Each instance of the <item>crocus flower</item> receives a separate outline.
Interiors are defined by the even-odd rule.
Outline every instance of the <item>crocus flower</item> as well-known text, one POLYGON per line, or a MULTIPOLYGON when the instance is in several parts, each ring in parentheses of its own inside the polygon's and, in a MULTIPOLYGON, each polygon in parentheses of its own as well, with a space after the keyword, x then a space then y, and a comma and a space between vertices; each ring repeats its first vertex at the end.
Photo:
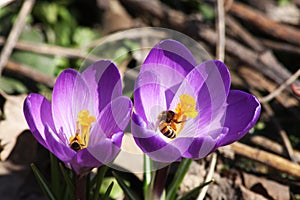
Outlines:
POLYGON ((154 160, 167 163, 187 158, 197 159, 205 157, 219 147, 229 144, 243 137, 254 125, 259 117, 261 108, 259 102, 253 95, 237 90, 230 90, 230 77, 229 72, 225 64, 217 60, 212 60, 197 64, 190 51, 182 44, 173 40, 164 40, 157 44, 149 53, 142 66, 135 85, 134 96, 135 111, 132 116, 132 133, 137 144, 143 151, 154 160))
POLYGON ((132 105, 129 98, 122 96, 122 88, 120 76, 118 69, 111 61, 103 60, 96 62, 90 66, 81 74, 75 70, 71 69, 67 69, 62 72, 57 79, 53 89, 52 100, 51 104, 44 96, 37 94, 30 94, 26 99, 24 105, 24 114, 31 131, 38 142, 53 153, 57 157, 66 164, 67 167, 71 168, 78 174, 86 172, 92 168, 111 162, 119 152, 124 131, 130 119, 132 105))

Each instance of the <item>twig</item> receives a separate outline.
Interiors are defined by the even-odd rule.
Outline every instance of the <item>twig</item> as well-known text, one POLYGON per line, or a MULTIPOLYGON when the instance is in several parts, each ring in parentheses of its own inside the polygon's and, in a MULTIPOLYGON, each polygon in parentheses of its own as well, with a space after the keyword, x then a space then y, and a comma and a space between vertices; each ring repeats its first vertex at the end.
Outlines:
POLYGON ((229 27, 229 30, 234 33, 235 37, 240 38, 250 47, 256 51, 261 52, 265 49, 264 48, 249 32, 243 28, 242 29, 242 25, 239 23, 233 18, 228 15, 227 17, 226 15, 226 23, 229 27))
MULTIPOLYGON (((285 130, 283 129, 278 121, 275 117, 275 115, 270 105, 266 102, 261 102, 268 116, 272 121, 279 132, 280 137, 281 136, 285 149, 286 147, 287 153, 290 159, 294 162, 296 162, 296 160, 294 156, 294 151, 290 141, 285 130)), ((258 97, 259 99, 260 97, 260 96, 256 91, 252 90, 252 93, 258 97)))
POLYGON ((296 159, 294 157, 294 151, 292 147, 291 143, 288 137, 286 132, 285 131, 281 126, 277 119, 275 118, 274 113, 269 104, 267 103, 262 103, 268 115, 273 122, 275 126, 278 130, 281 137, 284 145, 287 151, 289 158, 294 162, 296 162, 296 159))
MULTIPOLYGON (((283 146, 267 138, 262 136, 254 135, 249 138, 249 141, 254 144, 259 146, 264 149, 275 153, 283 156, 287 156, 288 157, 286 150, 283 146)), ((296 150, 294 150, 294 157, 299 164, 300 161, 300 152, 296 150)))
POLYGON ((8 37, 7 41, 2 50, 0 57, 0 74, 1 74, 5 64, 6 64, 8 59, 9 59, 10 55, 11 54, 13 49, 24 26, 26 21, 26 17, 31 11, 34 4, 35 0, 25 0, 22 6, 20 13, 19 13, 15 23, 8 37))
POLYGON ((267 34, 280 39, 289 43, 294 44, 300 45, 300 31, 296 28, 278 23, 271 20, 266 16, 257 10, 254 9, 241 3, 235 2, 231 4, 230 13, 246 21, 257 28, 261 31, 267 34))
POLYGON ((300 48, 296 46, 286 43, 280 42, 264 39, 260 39, 261 43, 265 46, 271 49, 282 51, 284 51, 290 53, 296 54, 300 54, 300 48))
POLYGON ((298 69, 293 75, 282 84, 275 90, 273 92, 266 96, 261 98, 260 101, 264 103, 267 102, 268 102, 274 98, 278 95, 286 88, 292 83, 296 80, 297 80, 300 75, 300 69, 298 69))
MULTIPOLYGON (((177 14, 178 12, 166 6, 159 1, 155 0, 150 1, 130 0, 121 0, 121 2, 131 9, 135 11, 137 15, 143 16, 143 18, 157 19, 161 24, 159 25, 164 26, 171 27, 179 31, 181 31, 197 39, 204 40, 211 44, 215 46, 217 42, 218 35, 212 30, 203 26, 200 20, 192 20, 189 16, 184 14, 179 11, 180 19, 172 17, 169 13, 177 14), (158 11, 148 7, 152 5, 148 2, 155 3, 155 8, 159 8, 158 11)), ((291 73, 283 66, 279 63, 271 51, 259 52, 255 52, 249 49, 235 41, 231 39, 226 38, 225 48, 227 52, 237 57, 242 61, 257 69, 269 78, 273 79, 278 84, 280 84, 290 77, 291 73)), ((296 84, 300 83, 298 80, 296 84)))
MULTIPOLYGON (((209 168, 209 170, 204 182, 208 182, 212 180, 215 169, 215 168, 217 161, 217 154, 215 153, 213 153, 212 156, 209 168)), ((197 200, 203 200, 205 196, 208 189, 208 186, 210 185, 207 185, 203 187, 197 198, 197 200)))
MULTIPOLYGON (((222 61, 224 61, 225 55, 225 19, 224 14, 225 16, 224 9, 224 1, 222 0, 218 0, 217 3, 217 10, 218 18, 217 23, 218 37, 218 41, 216 46, 217 51, 216 54, 218 59, 222 61)), ((217 154, 213 152, 212 157, 210 164, 209 171, 205 179, 205 182, 207 182, 211 181, 215 170, 215 168, 217 161, 217 154)), ((207 185, 202 188, 200 193, 199 194, 197 200, 203 200, 205 197, 208 190, 209 185, 207 185)))
MULTIPOLYGON (((290 77, 291 73, 283 66, 278 62, 274 56, 270 51, 266 51, 262 53, 255 52, 232 39, 227 38, 225 47, 227 52, 235 56, 244 62, 248 64, 276 82, 278 84, 280 84, 290 77)), ((208 29, 201 29, 198 33, 201 39, 203 39, 209 43, 215 45, 217 41, 217 34, 213 30, 206 28, 208 29)))
POLYGON ((235 153, 246 157, 253 160, 257 161, 282 172, 289 174, 298 178, 300 178, 300 165, 294 163, 281 157, 265 151, 256 149, 244 144, 237 142, 234 143, 230 145, 232 149, 233 149, 235 153))
MULTIPOLYGON (((27 42, 19 41, 15 43, 15 48, 21 50, 33 52, 41 54, 57 56, 63 57, 76 58, 86 59, 91 61, 94 62, 101 59, 101 58, 91 55, 89 55, 82 53, 82 50, 72 48, 68 48, 59 46, 44 44, 32 42, 27 42)), ((0 44, 1 44, 5 43, 5 39, 2 37, 0 37, 0 44)))
MULTIPOLYGON (((277 87, 278 84, 277 84, 270 80, 266 78, 266 77, 259 73, 259 71, 253 69, 248 67, 240 66, 237 71, 239 76, 243 79, 242 83, 245 88, 245 82, 245 80, 248 85, 246 85, 246 87, 251 87, 260 91, 266 91, 269 93, 273 92, 277 87)), ((297 107, 299 103, 297 99, 290 95, 289 96, 287 92, 284 92, 279 95, 275 97, 277 101, 287 108, 293 107, 297 107)), ((289 111, 295 112, 294 116, 300 119, 300 113, 295 109, 293 109, 289 111)), ((236 79, 232 79, 233 82, 236 79)))
POLYGON ((218 59, 224 61, 225 57, 225 20, 224 5, 224 1, 222 0, 218 0, 217 3, 217 15, 218 13, 217 27, 218 39, 217 52, 216 54, 218 59))
POLYGON ((34 68, 27 67, 23 65, 10 61, 9 60, 6 64, 6 70, 9 70, 15 73, 19 73, 37 82, 42 83, 48 86, 48 87, 52 87, 54 86, 55 78, 44 74, 40 72, 33 69, 34 68))

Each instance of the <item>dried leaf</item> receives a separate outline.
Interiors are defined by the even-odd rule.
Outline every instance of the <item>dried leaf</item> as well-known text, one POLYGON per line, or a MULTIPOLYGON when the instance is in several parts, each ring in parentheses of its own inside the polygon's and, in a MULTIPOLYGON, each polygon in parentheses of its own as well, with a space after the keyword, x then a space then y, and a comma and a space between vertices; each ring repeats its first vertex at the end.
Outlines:
POLYGON ((1 144, 4 145, 4 148, 0 155, 1 160, 5 160, 9 155, 14 147, 18 136, 26 129, 28 129, 28 127, 25 119, 23 113, 23 104, 24 100, 26 97, 26 95, 21 95, 15 96, 5 95, 6 100, 4 106, 4 111, 5 119, 1 121, 0 122, 0 134, 1 144))
POLYGON ((252 175, 245 173, 243 173, 244 183, 245 183, 245 187, 251 190, 268 198, 268 199, 272 199, 289 200, 290 198, 290 194, 289 187, 278 183, 274 181, 252 175))
POLYGON ((263 196, 254 192, 253 192, 250 190, 241 185, 240 186, 241 196, 243 200, 266 200, 268 199, 263 196))

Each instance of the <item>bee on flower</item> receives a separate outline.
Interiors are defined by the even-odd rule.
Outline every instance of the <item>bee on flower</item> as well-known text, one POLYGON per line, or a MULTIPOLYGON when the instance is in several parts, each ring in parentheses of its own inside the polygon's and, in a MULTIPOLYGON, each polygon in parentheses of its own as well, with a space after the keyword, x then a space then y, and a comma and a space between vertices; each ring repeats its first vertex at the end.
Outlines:
POLYGON ((78 175, 87 172, 92 168, 101 166, 114 160, 120 150, 124 130, 129 122, 132 108, 131 100, 127 97, 122 96, 122 86, 119 72, 115 64, 107 60, 102 60, 94 63, 81 73, 71 69, 67 69, 62 72, 57 79, 53 89, 52 99, 51 103, 43 96, 39 94, 30 94, 26 99, 24 105, 24 114, 30 129, 36 139, 41 144, 50 151, 70 168, 74 170, 78 175))
POLYGON ((135 84, 134 95, 134 111, 132 115, 132 119, 131 128, 136 144, 141 148, 143 152, 156 161, 168 163, 181 160, 183 158, 199 159, 205 157, 219 147, 229 144, 238 140, 244 136, 255 124, 260 114, 261 107, 256 97, 243 91, 235 90, 230 90, 230 77, 229 72, 226 66, 223 62, 216 60, 211 60, 198 64, 189 50, 182 44, 173 40, 165 40, 158 43, 150 52, 143 63, 138 77, 135 84))

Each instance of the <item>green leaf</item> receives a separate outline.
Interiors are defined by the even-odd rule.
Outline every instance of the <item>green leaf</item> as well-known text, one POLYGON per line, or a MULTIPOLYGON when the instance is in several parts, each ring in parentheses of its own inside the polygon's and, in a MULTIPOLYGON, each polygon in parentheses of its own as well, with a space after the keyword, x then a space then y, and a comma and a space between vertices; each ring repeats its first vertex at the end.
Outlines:
POLYGON ((199 4, 198 8, 202 15, 203 15, 204 19, 209 20, 213 20, 215 17, 215 13, 214 9, 211 5, 204 3, 200 3, 202 4, 199 4))
POLYGON ((93 40, 97 38, 97 35, 92 29, 83 27, 77 27, 75 30, 73 37, 74 44, 80 47, 84 46, 88 44, 93 41, 93 40))
POLYGON ((196 199, 196 198, 198 195, 201 189, 207 185, 213 182, 214 182, 213 178, 212 180, 204 183, 191 190, 187 193, 185 194, 180 198, 177 200, 183 200, 196 199))
POLYGON ((108 200, 109 198, 114 185, 114 182, 111 182, 111 183, 107 189, 103 197, 102 196, 102 200, 108 200))
POLYGON ((55 196, 50 187, 49 184, 41 173, 38 169, 34 164, 31 164, 31 167, 38 183, 41 188, 43 192, 49 200, 54 200, 56 199, 55 196))
POLYGON ((176 195, 176 193, 183 179, 187 172, 192 161, 191 159, 183 159, 179 166, 173 179, 171 183, 169 184, 169 188, 167 189, 167 193, 166 200, 171 200, 175 199, 176 195))
POLYGON ((72 35, 74 30, 73 29, 73 28, 69 26, 69 25, 66 21, 62 21, 62 22, 55 23, 57 24, 53 27, 55 34, 55 38, 57 46, 58 45, 66 46, 70 46, 71 42, 72 35))
MULTIPOLYGON (((100 191, 100 193, 106 195, 108 189, 112 182, 114 185, 115 186, 111 189, 109 197, 113 199, 120 199, 120 197, 124 194, 122 189, 115 178, 113 177, 108 177, 104 178, 100 191)), ((124 183, 127 185, 130 183, 126 182, 124 183)))
POLYGON ((38 54, 36 53, 21 51, 17 51, 13 53, 11 57, 12 60, 18 63, 21 63, 29 67, 31 67, 43 73, 48 75, 53 76, 55 71, 56 71, 57 65, 59 59, 57 59, 54 57, 43 55, 38 54))
POLYGON ((60 174, 58 161, 56 157, 50 152, 50 160, 51 176, 51 187, 53 191, 56 196, 60 196, 60 187, 61 189, 60 183, 60 179, 61 175, 60 174))
POLYGON ((27 89, 25 85, 21 82, 15 79, 11 78, 4 77, 0 77, 0 89, 4 91, 9 94, 17 92, 18 93, 27 93, 27 89))
POLYGON ((93 199, 96 200, 98 199, 100 188, 102 184, 102 182, 107 171, 108 167, 106 165, 102 165, 104 166, 99 167, 97 173, 95 177, 95 183, 91 185, 94 185, 96 182, 96 186, 95 186, 93 199))
POLYGON ((70 191, 71 199, 75 199, 75 187, 71 178, 65 168, 62 163, 59 163, 60 170, 66 183, 68 190, 70 191))
POLYGON ((121 177, 119 176, 113 171, 112 173, 113 175, 116 179, 118 183, 122 189, 126 196, 129 200, 137 200, 139 199, 133 192, 125 183, 121 177))
POLYGON ((44 42, 44 38, 42 33, 39 29, 32 27, 29 28, 31 29, 27 29, 23 30, 21 35, 20 36, 19 40, 24 41, 34 42, 38 43, 42 43, 44 42))
POLYGON ((54 3, 42 2, 38 2, 33 11, 34 15, 40 20, 47 24, 55 24, 58 20, 58 5, 54 3))

